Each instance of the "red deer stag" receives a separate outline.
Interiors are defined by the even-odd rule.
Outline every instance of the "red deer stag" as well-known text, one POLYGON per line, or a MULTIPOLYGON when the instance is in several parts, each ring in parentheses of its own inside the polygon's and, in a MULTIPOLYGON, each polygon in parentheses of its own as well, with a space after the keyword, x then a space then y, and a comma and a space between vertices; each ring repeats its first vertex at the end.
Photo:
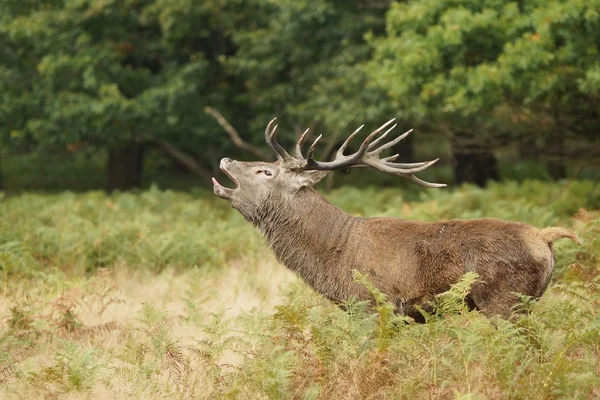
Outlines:
POLYGON ((353 281, 352 271, 357 270, 368 276, 377 288, 387 295, 399 312, 420 319, 415 306, 448 289, 468 271, 476 272, 482 281, 473 285, 468 302, 487 316, 498 315, 507 317, 518 300, 515 292, 539 298, 548 286, 554 266, 553 241, 559 238, 577 239, 572 230, 556 227, 539 229, 526 224, 495 219, 451 220, 435 222, 412 221, 395 218, 372 218, 354 217, 335 207, 311 187, 331 171, 360 166, 368 166, 384 173, 409 179, 422 186, 436 188, 446 185, 426 182, 413 175, 438 162, 395 163, 396 156, 380 158, 381 153, 395 145, 411 133, 407 132, 386 144, 382 141, 395 126, 385 130, 394 120, 388 122, 370 134, 353 154, 345 155, 346 147, 362 127, 350 135, 337 152, 334 161, 317 161, 314 157, 315 147, 321 136, 317 137, 304 158, 302 147, 307 131, 299 138, 293 157, 275 141, 276 126, 273 119, 265 130, 266 141, 277 154, 277 162, 244 162, 223 158, 219 168, 237 184, 235 188, 224 187, 213 177, 214 193, 227 201, 263 233, 279 261, 297 274, 316 291, 334 302, 341 303, 353 296, 360 300, 371 299, 366 289, 353 281))

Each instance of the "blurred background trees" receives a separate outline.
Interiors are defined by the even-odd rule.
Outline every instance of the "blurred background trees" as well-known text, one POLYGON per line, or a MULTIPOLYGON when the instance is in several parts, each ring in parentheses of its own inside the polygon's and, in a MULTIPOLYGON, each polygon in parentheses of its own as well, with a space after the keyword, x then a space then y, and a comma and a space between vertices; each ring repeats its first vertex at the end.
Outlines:
POLYGON ((274 115, 280 118, 281 141, 289 146, 306 127, 326 138, 317 156, 324 159, 343 138, 363 122, 372 128, 396 116, 401 127, 418 129, 418 139, 400 144, 396 150, 408 161, 416 151, 420 157, 442 157, 450 171, 446 180, 484 185, 489 179, 560 178, 583 175, 597 179, 600 160, 600 0, 531 0, 511 1, 489 0, 350 1, 344 0, 70 0, 58 1, 0 0, 0 180, 9 190, 30 167, 42 176, 26 188, 57 189, 87 189, 102 185, 108 190, 123 190, 156 182, 167 187, 183 176, 184 186, 208 186, 221 157, 257 158, 235 145, 206 107, 216 108, 247 143, 262 147, 264 126, 274 115))
POLYGON ((480 185, 499 177, 495 152, 510 147, 518 147, 520 157, 536 159, 543 155, 549 162, 549 172, 556 178, 566 177, 566 161, 581 157, 598 159, 598 103, 599 97, 598 76, 600 64, 600 1, 451 1, 425 0, 393 4, 387 15, 387 36, 372 39, 376 52, 370 70, 379 85, 388 88, 388 94, 398 106, 407 112, 415 123, 428 131, 439 132, 451 144, 454 161, 454 174, 456 182, 475 182, 480 185), (595 151, 586 152, 583 148, 594 142, 595 151))

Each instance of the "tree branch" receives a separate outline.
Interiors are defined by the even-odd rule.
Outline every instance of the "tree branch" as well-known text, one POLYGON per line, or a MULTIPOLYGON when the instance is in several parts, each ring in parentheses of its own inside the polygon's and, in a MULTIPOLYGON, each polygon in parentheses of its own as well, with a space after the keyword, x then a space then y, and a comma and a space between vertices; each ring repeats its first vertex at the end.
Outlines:
POLYGON ((163 153, 185 167, 190 171, 201 178, 207 180, 205 181, 210 182, 212 174, 206 169, 197 162, 194 158, 189 155, 178 149, 174 146, 169 143, 161 141, 152 141, 151 143, 155 144, 163 153))
POLYGON ((206 107, 204 111, 214 117, 218 123, 222 126, 229 135, 233 143, 239 148, 252 153, 263 160, 271 158, 265 151, 246 142, 240 137, 238 133, 220 113, 215 109, 211 107, 206 107))

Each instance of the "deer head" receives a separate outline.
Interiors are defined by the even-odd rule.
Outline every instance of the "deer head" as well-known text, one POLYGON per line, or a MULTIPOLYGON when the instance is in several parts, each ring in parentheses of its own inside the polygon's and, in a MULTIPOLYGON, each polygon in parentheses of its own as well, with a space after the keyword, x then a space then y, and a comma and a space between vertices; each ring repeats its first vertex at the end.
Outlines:
POLYGON ((297 143, 294 156, 290 155, 274 138, 278 125, 273 125, 276 119, 272 119, 265 130, 265 140, 277 155, 277 162, 244 162, 223 158, 220 163, 221 170, 230 177, 235 184, 236 188, 228 188, 223 186, 213 177, 214 193, 218 196, 227 200, 245 217, 250 220, 255 220, 257 211, 264 202, 275 198, 284 203, 304 188, 312 186, 326 176, 330 171, 355 167, 370 167, 387 174, 404 177, 424 187, 442 187, 446 184, 429 183, 417 178, 414 173, 422 171, 436 163, 438 159, 426 162, 408 163, 400 163, 394 162, 398 155, 380 158, 381 154, 410 135, 411 129, 390 142, 383 143, 386 136, 395 128, 396 124, 388 128, 396 119, 390 120, 367 136, 357 151, 348 155, 343 154, 348 145, 364 126, 364 124, 351 134, 339 149, 334 160, 322 162, 314 160, 314 151, 322 135, 318 136, 309 148, 305 158, 301 149, 308 131, 303 132, 297 143))

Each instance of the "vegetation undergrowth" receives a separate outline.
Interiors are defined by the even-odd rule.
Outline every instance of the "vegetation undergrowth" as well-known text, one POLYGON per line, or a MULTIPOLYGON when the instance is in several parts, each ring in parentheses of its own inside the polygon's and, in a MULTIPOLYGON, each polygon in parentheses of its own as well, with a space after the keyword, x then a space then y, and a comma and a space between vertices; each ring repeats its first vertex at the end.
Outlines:
POLYGON ((0 398, 285 398, 289 399, 386 398, 502 398, 600 398, 600 193, 593 193, 593 182, 577 181, 556 184, 528 181, 492 184, 486 190, 465 186, 452 191, 425 190, 417 200, 396 189, 337 189, 328 196, 332 202, 354 215, 382 215, 424 220, 452 218, 495 217, 526 222, 539 226, 558 225, 574 229, 583 242, 556 241, 557 264, 551 286, 539 301, 523 298, 512 320, 489 319, 467 309, 463 300, 477 276, 468 274, 450 290, 436 298, 424 324, 394 315, 386 297, 357 272, 354 279, 367 287, 377 301, 372 305, 350 299, 342 310, 317 295, 275 261, 258 233, 224 202, 209 196, 196 196, 154 188, 137 194, 26 194, 0 197, 0 398))

